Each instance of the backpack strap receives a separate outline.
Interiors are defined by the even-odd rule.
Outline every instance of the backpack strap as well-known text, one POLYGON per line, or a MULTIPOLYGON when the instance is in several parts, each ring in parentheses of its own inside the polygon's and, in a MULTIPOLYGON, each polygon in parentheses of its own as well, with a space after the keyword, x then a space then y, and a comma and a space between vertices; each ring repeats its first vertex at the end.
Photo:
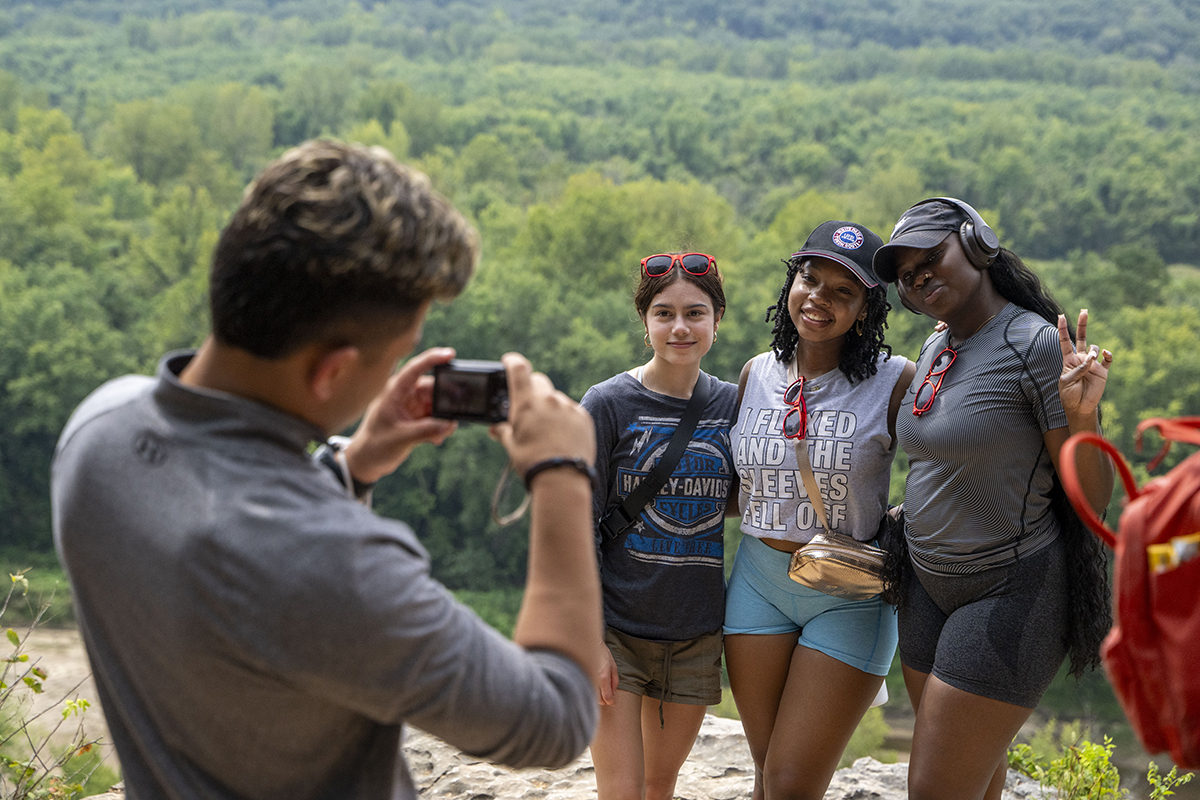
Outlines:
POLYGON ((1139 452, 1141 451, 1143 433, 1150 428, 1156 430, 1164 440, 1163 446, 1147 466, 1148 471, 1153 471, 1163 460, 1169 451, 1171 442, 1176 441, 1193 444, 1200 445, 1200 417, 1182 417, 1178 418, 1150 418, 1143 421, 1136 428, 1136 445, 1139 452))
POLYGON ((1117 469, 1130 500, 1135 499, 1140 493, 1130 470, 1123 457, 1115 446, 1095 432, 1080 432, 1069 437, 1062 447, 1059 457, 1060 478, 1067 497, 1084 524, 1098 536, 1111 548, 1116 547, 1116 534, 1102 521, 1088 502, 1077 473, 1076 462, 1076 449, 1079 444, 1084 443, 1092 444, 1109 455, 1117 469))
POLYGON ((603 540, 607 541, 614 538, 629 527, 654 496, 661 490, 674 470, 691 439, 708 400, 711 378, 702 372, 697 380, 690 399, 663 455, 651 470, 628 495, 623 502, 606 515, 598 524, 603 540))

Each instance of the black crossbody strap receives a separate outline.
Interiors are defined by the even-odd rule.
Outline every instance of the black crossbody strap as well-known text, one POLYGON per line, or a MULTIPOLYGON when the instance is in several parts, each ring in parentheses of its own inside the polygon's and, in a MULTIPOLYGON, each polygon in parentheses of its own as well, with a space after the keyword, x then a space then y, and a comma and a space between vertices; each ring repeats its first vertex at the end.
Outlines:
POLYGON ((710 377, 701 373, 678 425, 665 452, 652 469, 630 493, 620 505, 615 508, 598 523, 604 541, 614 538, 630 525, 664 485, 675 468, 692 437, 708 400, 710 377))

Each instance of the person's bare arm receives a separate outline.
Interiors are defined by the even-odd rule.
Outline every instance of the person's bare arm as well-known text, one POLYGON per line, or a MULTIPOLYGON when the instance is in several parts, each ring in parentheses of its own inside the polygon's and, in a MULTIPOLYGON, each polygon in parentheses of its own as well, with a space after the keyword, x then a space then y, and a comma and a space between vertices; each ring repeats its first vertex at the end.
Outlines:
MULTIPOLYGON (((724 516, 730 518, 741 518, 742 512, 740 505, 740 480, 735 471, 730 488, 730 492, 726 504, 724 516)), ((740 421, 742 401, 746 388, 753 358, 745 363, 740 373, 739 378, 737 400, 738 414, 735 420, 735 425, 740 421)))

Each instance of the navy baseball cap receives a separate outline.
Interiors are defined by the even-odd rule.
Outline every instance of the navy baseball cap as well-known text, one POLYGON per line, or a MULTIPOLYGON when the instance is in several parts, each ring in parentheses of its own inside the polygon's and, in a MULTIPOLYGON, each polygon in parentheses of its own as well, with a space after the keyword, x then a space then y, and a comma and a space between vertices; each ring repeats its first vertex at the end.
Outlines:
POLYGON ((880 237, 865 227, 846 221, 828 221, 817 227, 810 235, 800 250, 792 254, 791 259, 806 257, 821 257, 828 258, 846 267, 868 287, 877 287, 880 282, 872 267, 873 258, 883 243, 880 237))
POLYGON ((901 216, 893 230, 889 242, 878 249, 874 257, 873 268, 877 276, 887 283, 895 282, 897 278, 895 259, 898 247, 925 249, 933 247, 940 243, 952 232, 960 230, 963 223, 970 220, 969 214, 959 206, 940 200, 931 200, 912 207, 901 216))

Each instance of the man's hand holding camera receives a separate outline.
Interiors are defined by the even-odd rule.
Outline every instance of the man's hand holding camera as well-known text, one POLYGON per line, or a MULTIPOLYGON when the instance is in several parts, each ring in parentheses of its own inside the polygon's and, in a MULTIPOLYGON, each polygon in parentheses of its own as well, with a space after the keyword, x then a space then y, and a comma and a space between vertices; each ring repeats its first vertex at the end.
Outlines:
POLYGON ((547 375, 533 372, 529 361, 519 354, 509 353, 503 357, 508 379, 510 403, 509 420, 492 426, 492 435, 504 445, 510 456, 513 469, 519 476, 525 476, 530 467, 550 459, 581 459, 589 465, 594 463, 596 450, 594 426, 588 413, 563 393, 555 390, 547 375))
MULTIPOLYGON (((392 377, 380 395, 373 400, 345 451, 351 473, 360 483, 373 483, 397 469, 416 445, 425 442, 440 444, 457 428, 457 421, 432 417, 434 378, 427 373, 436 366, 450 363, 456 354, 452 348, 431 348, 411 359, 392 377)), ((519 354, 511 353, 503 357, 507 377, 509 398, 509 420, 493 425, 490 433, 508 450, 515 473, 524 476, 529 467, 549 459, 581 460, 591 465, 596 457, 594 428, 588 414, 576 403, 554 387, 545 374, 533 373, 529 361, 519 354)))
POLYGON ((356 480, 365 484, 373 483, 396 470, 416 445, 426 442, 440 444, 457 428, 457 422, 431 417, 433 378, 427 374, 434 366, 449 362, 456 354, 452 348, 441 347, 428 349, 409 360, 388 382, 383 391, 371 402, 358 428, 344 452, 351 473, 356 480))

